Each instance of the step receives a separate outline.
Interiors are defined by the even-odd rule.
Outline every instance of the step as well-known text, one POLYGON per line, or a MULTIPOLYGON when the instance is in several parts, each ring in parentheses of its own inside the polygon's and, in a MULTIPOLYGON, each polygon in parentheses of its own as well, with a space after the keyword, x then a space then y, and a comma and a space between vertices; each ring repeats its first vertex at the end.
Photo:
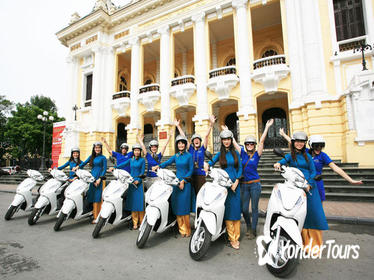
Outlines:
MULTIPOLYGON (((332 193, 326 193, 326 200, 329 201, 357 201, 374 202, 374 194, 366 194, 346 193, 336 193, 330 192, 332 193)), ((263 190, 261 193, 261 197, 268 198, 269 198, 271 194, 271 190, 263 190)))
MULTIPOLYGON (((325 187, 324 185, 325 191, 326 193, 331 192, 348 193, 346 192, 353 193, 374 193, 374 186, 366 186, 360 185, 354 186, 350 185, 344 186, 346 185, 326 185, 325 187)), ((274 186, 275 185, 265 184, 261 184, 263 190, 272 190, 274 186)))

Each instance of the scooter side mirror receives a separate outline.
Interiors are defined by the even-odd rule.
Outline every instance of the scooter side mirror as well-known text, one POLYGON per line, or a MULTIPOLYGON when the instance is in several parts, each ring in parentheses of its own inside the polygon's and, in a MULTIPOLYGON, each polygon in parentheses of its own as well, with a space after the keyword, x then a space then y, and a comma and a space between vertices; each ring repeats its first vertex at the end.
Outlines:
POLYGON ((207 149, 205 152, 205 157, 209 159, 210 160, 212 160, 213 156, 211 153, 211 151, 210 153, 207 149))
POLYGON ((278 148, 274 148, 273 151, 274 154, 280 157, 284 158, 285 156, 284 151, 283 153, 282 149, 278 148))

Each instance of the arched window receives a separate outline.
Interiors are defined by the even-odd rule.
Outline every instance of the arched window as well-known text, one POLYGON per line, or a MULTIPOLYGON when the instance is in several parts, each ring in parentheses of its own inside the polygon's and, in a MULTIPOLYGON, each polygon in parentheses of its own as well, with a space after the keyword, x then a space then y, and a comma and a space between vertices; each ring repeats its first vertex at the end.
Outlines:
POLYGON ((123 91, 128 90, 127 83, 126 79, 124 74, 121 74, 119 80, 119 91, 123 91))
POLYGON ((270 49, 266 50, 262 55, 262 58, 273 56, 278 55, 278 53, 276 51, 272 49, 270 49))
POLYGON ((236 59, 233 57, 234 58, 230 58, 226 64, 226 66, 229 66, 234 65, 235 67, 236 63, 236 59))

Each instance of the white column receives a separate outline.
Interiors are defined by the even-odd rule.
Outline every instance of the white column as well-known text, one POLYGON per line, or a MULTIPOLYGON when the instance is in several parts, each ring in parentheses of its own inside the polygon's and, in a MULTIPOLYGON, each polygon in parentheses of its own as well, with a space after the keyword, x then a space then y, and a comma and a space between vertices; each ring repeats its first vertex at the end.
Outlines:
POLYGON ((130 41, 131 47, 132 45, 131 52, 131 81, 130 112, 130 124, 125 128, 129 130, 134 129, 140 129, 139 120, 138 100, 140 81, 140 45, 139 38, 135 37, 130 41))
POLYGON ((102 111, 104 110, 102 101, 103 95, 102 88, 103 90, 104 72, 104 58, 103 56, 104 48, 100 46, 93 47, 93 49, 95 56, 93 75, 92 96, 92 108, 91 115, 93 120, 90 125, 90 131, 101 131, 101 123, 103 122, 102 115, 102 111))
POLYGON ((203 11, 202 13, 196 14, 192 16, 192 20, 194 23, 194 56, 195 78, 196 85, 197 103, 196 114, 193 118, 193 121, 200 121, 209 119, 208 109, 207 88, 207 49, 208 45, 206 41, 205 26, 205 14, 203 11))
POLYGON ((182 76, 187 75, 187 51, 185 48, 182 53, 182 72, 181 74, 182 76))
POLYGON ((156 58, 156 83, 158 83, 159 85, 160 81, 160 59, 158 58, 156 58))
POLYGON ((164 26, 157 31, 160 35, 160 81, 161 103, 161 117, 157 124, 162 126, 166 124, 171 124, 170 94, 169 92, 171 80, 171 71, 170 58, 171 60, 170 54, 171 50, 170 41, 170 31, 169 26, 164 26))
POLYGON ((212 44, 212 69, 214 69, 218 68, 217 57, 217 45, 215 41, 213 41, 212 44))
POLYGON ((68 124, 74 121, 74 117, 75 113, 72 109, 74 105, 78 106, 77 101, 77 89, 78 67, 78 59, 72 56, 68 56, 66 60, 66 61, 68 65, 68 79, 67 83, 68 97, 67 96, 68 101, 66 105, 65 112, 66 116, 66 123, 68 124))
POLYGON ((111 47, 105 48, 104 56, 105 66, 103 95, 103 103, 102 107, 105 109, 101 112, 103 113, 102 120, 103 120, 102 125, 102 130, 100 131, 107 132, 112 132, 114 131, 112 123, 112 113, 111 106, 112 96, 115 90, 114 86, 115 76, 115 50, 111 47))
POLYGON ((247 4, 248 0, 233 0, 232 5, 236 10, 236 20, 237 24, 236 26, 237 30, 236 34, 237 38, 235 41, 237 44, 236 63, 238 67, 239 72, 240 90, 240 106, 237 115, 240 116, 248 117, 249 114, 254 114, 256 113, 253 106, 252 87, 251 81, 250 66, 250 47, 254 47, 249 45, 249 34, 247 12, 247 4))
POLYGON ((302 17, 302 37, 305 60, 304 70, 306 74, 306 102, 314 101, 317 107, 321 106, 320 100, 327 95, 326 77, 325 66, 322 44, 321 26, 319 19, 319 12, 318 1, 310 0, 305 0, 302 4, 298 2, 300 14, 302 17))
POLYGON ((289 107, 291 109, 297 108, 303 105, 303 95, 305 95, 306 89, 306 82, 304 70, 304 58, 302 46, 302 43, 300 39, 302 35, 300 15, 297 8, 298 0, 285 0, 285 4, 287 28, 289 57, 288 57, 290 69, 292 85, 292 102, 289 107))

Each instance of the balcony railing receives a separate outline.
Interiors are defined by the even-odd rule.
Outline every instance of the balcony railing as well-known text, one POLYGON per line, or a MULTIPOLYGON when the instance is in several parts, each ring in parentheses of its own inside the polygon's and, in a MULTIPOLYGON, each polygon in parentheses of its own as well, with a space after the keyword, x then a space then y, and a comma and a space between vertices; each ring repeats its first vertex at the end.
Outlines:
POLYGON ((190 75, 185 75, 180 77, 174 78, 171 82, 171 86, 176 86, 178 85, 190 83, 194 84, 195 80, 194 76, 190 75))
POLYGON ((361 37, 357 37, 341 41, 338 42, 339 48, 339 52, 347 51, 352 50, 361 46, 361 44, 365 45, 366 43, 366 36, 359 36, 361 37))
POLYGON ((120 91, 122 92, 118 92, 114 94, 113 93, 112 100, 113 100, 121 98, 126 97, 130 98, 130 91, 120 91))
POLYGON ((139 94, 145 93, 147 92, 158 91, 160 90, 160 86, 157 84, 148 84, 150 85, 145 85, 139 88, 139 94))
POLYGON ((262 68, 267 66, 283 64, 286 64, 286 60, 285 55, 275 55, 277 56, 272 56, 260 59, 254 61, 253 66, 254 66, 254 70, 257 69, 262 68))
POLYGON ((217 68, 210 71, 209 74, 209 78, 211 79, 215 77, 226 75, 232 74, 236 74, 236 67, 234 66, 227 66, 225 67, 217 68))

